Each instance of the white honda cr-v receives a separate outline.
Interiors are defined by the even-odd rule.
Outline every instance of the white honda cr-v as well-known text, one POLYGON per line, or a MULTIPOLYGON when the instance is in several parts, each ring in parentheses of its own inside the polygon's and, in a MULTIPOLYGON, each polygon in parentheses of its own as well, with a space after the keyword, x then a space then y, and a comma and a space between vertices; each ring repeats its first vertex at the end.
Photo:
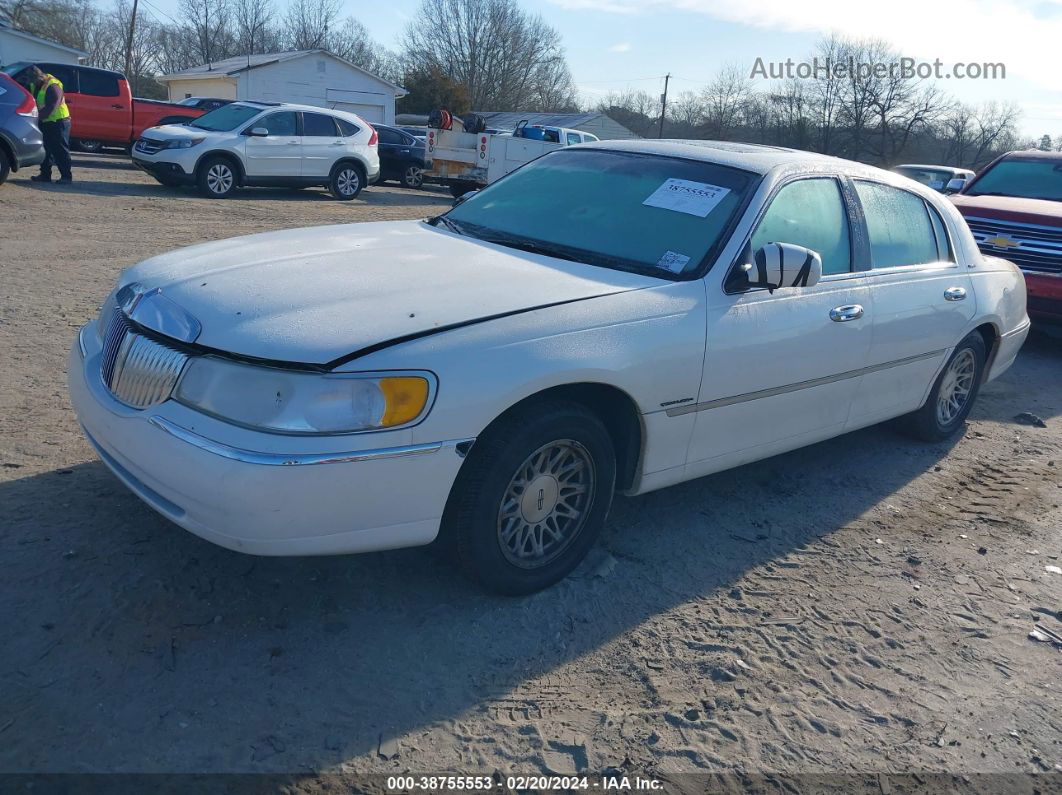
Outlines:
POLYGON ((379 180, 378 136, 373 127, 355 114, 309 106, 238 101, 212 111, 185 125, 168 125, 147 129, 132 148, 133 163, 168 187, 194 183, 207 197, 224 198, 241 186, 293 187, 326 186, 338 200, 353 200, 365 186, 379 180))

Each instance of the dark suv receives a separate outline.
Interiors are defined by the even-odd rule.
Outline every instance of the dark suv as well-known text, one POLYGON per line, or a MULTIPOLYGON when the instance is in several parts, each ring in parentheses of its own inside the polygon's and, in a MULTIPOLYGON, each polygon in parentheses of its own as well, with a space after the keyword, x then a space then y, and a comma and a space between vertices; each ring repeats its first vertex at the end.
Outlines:
POLYGON ((10 172, 41 163, 45 156, 42 136, 37 123, 38 113, 35 100, 25 89, 5 74, 0 73, 0 185, 6 180, 10 172))
POLYGON ((381 170, 381 180, 396 180, 406 188, 417 189, 423 186, 424 180, 425 141, 397 128, 378 124, 373 124, 379 136, 378 148, 381 170))

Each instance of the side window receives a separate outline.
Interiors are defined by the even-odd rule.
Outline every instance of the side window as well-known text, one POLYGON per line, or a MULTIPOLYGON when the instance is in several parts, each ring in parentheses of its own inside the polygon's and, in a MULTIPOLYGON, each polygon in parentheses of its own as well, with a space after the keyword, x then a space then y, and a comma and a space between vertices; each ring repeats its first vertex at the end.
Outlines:
POLYGON ((89 70, 80 70, 80 94, 104 97, 116 97, 120 95, 118 76, 112 73, 89 70))
POLYGON ((788 243, 802 246, 820 253, 824 274, 844 273, 851 271, 851 253, 849 224, 846 210, 837 181, 832 178, 812 178, 799 180, 783 186, 774 197, 751 238, 752 252, 769 243, 788 243))
POLYGON ((952 252, 945 225, 935 208, 927 204, 927 207, 935 238, 937 251, 937 261, 946 262, 954 262, 954 258, 952 252))
POLYGON ((344 137, 348 137, 356 134, 360 130, 357 126, 346 120, 341 118, 335 117, 335 121, 340 131, 340 135, 344 137))
POLYGON ((400 145, 404 143, 402 136, 394 130, 378 127, 377 131, 379 143, 384 144, 400 145))
POLYGON ((79 93, 78 69, 69 65, 59 64, 39 64, 39 68, 43 71, 51 74, 59 80, 63 85, 64 93, 79 93))
POLYGON ((566 133, 566 145, 572 145, 581 143, 581 139, 579 135, 574 133, 566 133))
POLYGON ((305 112, 303 114, 303 135, 309 137, 329 137, 333 138, 337 136, 337 129, 332 117, 324 114, 305 112))
POLYGON ((292 112, 277 112, 269 115, 250 125, 253 127, 264 127, 270 136, 293 136, 297 135, 297 124, 296 113, 292 112))
POLYGON ((882 268, 928 264, 939 260, 937 236, 925 202, 918 196, 903 190, 876 183, 856 181, 856 191, 863 206, 870 240, 873 268, 882 268))

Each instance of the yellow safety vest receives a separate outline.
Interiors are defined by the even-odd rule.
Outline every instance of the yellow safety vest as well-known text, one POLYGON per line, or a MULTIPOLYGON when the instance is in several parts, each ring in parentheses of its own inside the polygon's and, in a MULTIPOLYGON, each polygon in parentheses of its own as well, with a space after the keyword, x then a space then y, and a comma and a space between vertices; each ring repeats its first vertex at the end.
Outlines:
MULTIPOLYGON (((47 103, 46 94, 49 87, 54 84, 58 86, 60 90, 63 90, 63 85, 58 79, 51 75, 47 75, 42 85, 36 92, 36 102, 39 109, 44 108, 47 103)), ((66 103, 65 94, 63 99, 48 117, 40 119, 40 122, 53 122, 70 118, 70 113, 66 103)))

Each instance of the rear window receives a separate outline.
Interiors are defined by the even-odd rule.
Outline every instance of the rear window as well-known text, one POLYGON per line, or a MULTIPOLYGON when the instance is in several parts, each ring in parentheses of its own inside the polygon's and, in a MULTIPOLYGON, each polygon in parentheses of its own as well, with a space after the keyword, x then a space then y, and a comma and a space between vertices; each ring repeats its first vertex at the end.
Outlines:
POLYGON ((115 97, 120 96, 118 76, 112 73, 102 72, 91 70, 80 70, 80 94, 105 97, 115 97))
POLYGON ((944 229, 937 229, 938 217, 935 222, 924 200, 915 194, 878 183, 856 181, 856 191, 863 208, 871 245, 872 267, 876 269, 903 266, 913 266, 933 263, 949 257, 942 257, 942 244, 946 247, 946 241, 938 240, 944 229))
POLYGON ((352 123, 344 119, 336 117, 335 121, 339 128, 341 135, 345 137, 353 136, 359 132, 359 128, 352 123))

